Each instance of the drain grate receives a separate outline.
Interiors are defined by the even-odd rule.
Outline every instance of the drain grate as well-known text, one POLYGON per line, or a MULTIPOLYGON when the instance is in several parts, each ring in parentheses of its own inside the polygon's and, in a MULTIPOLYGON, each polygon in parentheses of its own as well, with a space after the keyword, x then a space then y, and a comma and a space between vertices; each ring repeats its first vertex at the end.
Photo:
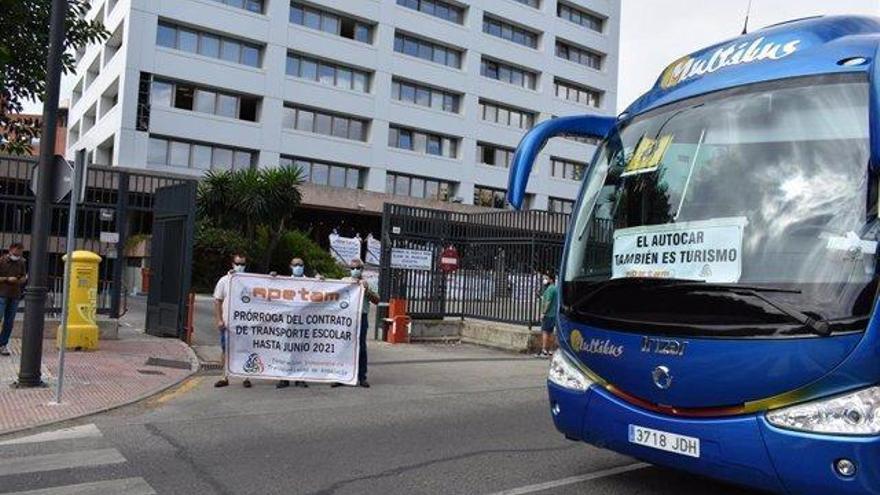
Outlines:
POLYGON ((187 361, 174 360, 158 358, 154 357, 149 357, 145 363, 145 365, 150 366, 163 367, 188 370, 191 369, 191 364, 187 361))
POLYGON ((161 371, 157 370, 143 369, 137 369, 137 372, 141 374, 148 375, 165 375, 165 373, 161 371))
POLYGON ((205 371, 210 370, 222 370, 224 366, 223 367, 223 363, 217 362, 201 362, 200 365, 200 369, 205 371))

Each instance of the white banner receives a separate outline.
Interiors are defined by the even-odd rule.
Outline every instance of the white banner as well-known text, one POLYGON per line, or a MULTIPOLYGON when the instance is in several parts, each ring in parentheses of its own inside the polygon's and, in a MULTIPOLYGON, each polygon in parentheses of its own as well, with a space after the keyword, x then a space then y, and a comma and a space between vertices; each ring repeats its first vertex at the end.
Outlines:
POLYGON ((368 234, 366 243, 367 245, 366 263, 374 265, 380 265, 381 259, 381 242, 373 237, 372 234, 368 234))
POLYGON ((352 260, 356 258, 360 259, 361 255, 361 247, 362 241, 360 237, 349 238, 340 236, 334 233, 329 235, 330 249, 331 255, 340 263, 348 266, 352 260))
POLYGON ((227 372, 234 376, 254 378, 299 380, 321 382, 337 382, 353 385, 357 383, 359 333, 363 288, 359 285, 340 281, 247 274, 234 274, 230 279, 226 320, 227 326, 227 372))
POLYGON ((731 217, 699 221, 637 227, 615 230, 613 245, 612 278, 633 277, 690 279, 718 283, 733 283, 741 279, 743 230, 748 220, 744 217, 731 217))
POLYGON ((397 248, 392 248, 391 253, 391 268, 418 270, 431 270, 433 254, 431 250, 421 250, 397 248))

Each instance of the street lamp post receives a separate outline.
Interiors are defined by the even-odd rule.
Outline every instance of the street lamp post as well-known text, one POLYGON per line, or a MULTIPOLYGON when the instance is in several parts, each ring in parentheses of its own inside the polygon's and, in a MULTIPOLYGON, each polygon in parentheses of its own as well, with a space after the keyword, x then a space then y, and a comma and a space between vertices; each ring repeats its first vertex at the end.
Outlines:
POLYGON ((24 295, 25 311, 22 339, 22 351, 17 386, 22 387, 37 387, 43 384, 41 377, 41 365, 46 299, 48 290, 47 249, 51 216, 51 193, 53 182, 52 177, 61 74, 65 35, 65 20, 68 8, 68 0, 53 0, 51 10, 49 49, 47 64, 46 96, 44 100, 38 170, 38 179, 31 233, 30 260, 28 277, 29 283, 24 295))

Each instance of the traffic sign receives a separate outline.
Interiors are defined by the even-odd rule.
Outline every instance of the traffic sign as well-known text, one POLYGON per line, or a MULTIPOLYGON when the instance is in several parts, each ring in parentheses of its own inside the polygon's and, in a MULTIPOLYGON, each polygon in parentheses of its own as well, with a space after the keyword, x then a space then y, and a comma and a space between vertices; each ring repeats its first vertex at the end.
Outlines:
MULTIPOLYGON (((54 155, 52 166, 52 175, 53 181, 50 193, 52 202, 55 203, 61 202, 71 191, 73 186, 73 174, 74 168, 73 164, 60 155, 54 155)), ((38 188, 39 162, 33 168, 31 187, 32 192, 36 195, 38 188)))
POLYGON ((441 270, 446 273, 451 273, 459 269, 460 265, 460 257, 457 249, 453 246, 449 246, 441 252, 439 265, 441 270))

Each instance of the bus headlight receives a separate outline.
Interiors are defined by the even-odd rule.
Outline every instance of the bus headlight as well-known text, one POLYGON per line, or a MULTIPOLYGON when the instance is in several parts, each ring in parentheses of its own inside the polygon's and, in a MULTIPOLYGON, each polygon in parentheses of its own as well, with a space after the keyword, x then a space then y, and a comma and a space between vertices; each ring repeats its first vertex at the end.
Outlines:
POLYGON ((809 432, 848 435, 874 435, 880 433, 880 387, 875 386, 841 396, 805 403, 768 412, 766 416, 769 422, 778 427, 809 432))
POLYGON ((561 349, 557 349, 554 353, 550 363, 548 377, 550 381, 562 387, 573 390, 582 391, 586 391, 593 382, 579 369, 561 349))

